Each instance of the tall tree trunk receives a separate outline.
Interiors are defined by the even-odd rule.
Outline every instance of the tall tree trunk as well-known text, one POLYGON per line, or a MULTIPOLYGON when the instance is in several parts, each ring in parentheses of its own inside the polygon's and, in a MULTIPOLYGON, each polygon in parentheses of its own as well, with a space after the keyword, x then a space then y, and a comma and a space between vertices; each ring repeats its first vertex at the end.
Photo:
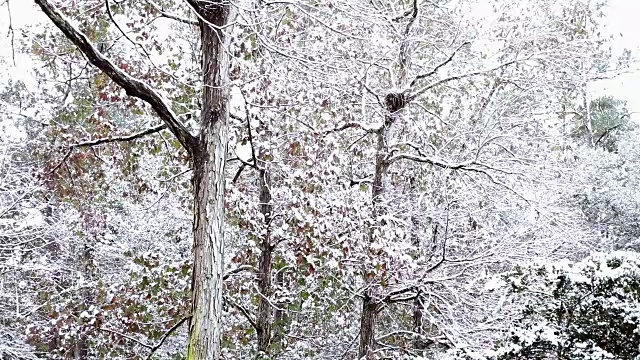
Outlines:
MULTIPOLYGON (((203 90, 201 128, 197 147, 193 153, 194 219, 193 229, 194 233, 192 295, 192 314, 189 324, 187 359, 220 359, 223 276, 224 241, 224 212, 225 168, 228 139, 227 124, 229 116, 228 97, 229 62, 228 51, 229 38, 225 32, 208 25, 201 19, 203 90)), ((200 1, 199 13, 204 20, 219 27, 226 25, 231 17, 231 6, 210 2, 200 1)))
MULTIPOLYGON (((369 242, 374 243, 376 226, 384 226, 385 222, 381 218, 385 211, 382 203, 385 190, 385 180, 389 166, 387 156, 389 152, 388 145, 389 128, 396 122, 397 118, 406 105, 406 97, 402 91, 397 93, 390 93, 386 95, 385 100, 386 113, 383 126, 377 132, 375 169, 372 190, 372 206, 373 226, 369 234, 369 242)), ((365 268, 365 280, 367 284, 362 306, 360 324, 360 339, 358 357, 370 359, 375 348, 375 330, 379 303, 375 298, 375 292, 373 285, 376 276, 370 277, 365 268)), ((411 64, 412 44, 408 39, 412 26, 418 15, 418 0, 413 0, 409 21, 404 30, 404 37, 398 53, 398 66, 396 87, 401 90, 406 84, 411 64)))
MULTIPOLYGON (((263 216, 264 220, 264 230, 260 244, 261 253, 259 258, 258 271, 258 288, 260 292, 256 322, 256 328, 258 344, 257 348, 258 352, 258 358, 264 357, 269 358, 274 350, 274 345, 281 345, 283 339, 283 335, 286 318, 286 314, 281 310, 275 309, 269 299, 273 294, 274 291, 272 283, 273 271, 273 258, 274 246, 272 243, 272 238, 271 223, 273 215, 273 209, 271 193, 271 174, 269 168, 263 168, 259 170, 259 190, 260 212, 263 216)), ((284 282, 284 273, 281 271, 276 274, 276 284, 281 287, 284 282)), ((265 155, 261 154, 260 159, 265 155)), ((277 304, 279 307, 283 304, 277 304)))
POLYGON ((224 168, 226 144, 226 132, 221 125, 219 131, 212 133, 206 142, 207 146, 194 157, 194 232, 192 290, 192 311, 189 323, 189 335, 187 354, 187 359, 219 359, 219 354, 221 331, 224 244, 223 237, 223 218, 224 214, 222 204, 224 189, 224 168))
MULTIPOLYGON (((405 105, 405 95, 401 93, 389 93, 385 99, 386 111, 389 112, 385 115, 384 124, 377 132, 375 172, 372 187, 372 213, 374 225, 370 231, 369 238, 370 243, 374 243, 376 226, 384 226, 386 222, 380 218, 385 212, 383 201, 385 189, 385 181, 389 165, 386 158, 388 154, 388 138, 390 128, 405 105)), ((366 357, 368 360, 375 349, 375 330, 379 303, 375 300, 373 286, 367 286, 367 291, 364 297, 361 315, 360 334, 359 358, 366 357)), ((398 58, 398 76, 396 86, 401 89, 406 83, 411 61, 411 43, 405 39, 400 47, 398 58)), ((414 0, 411 18, 404 31, 405 38, 407 37, 418 13, 417 2, 414 0)), ((365 282, 369 283, 369 275, 365 273, 365 282)))
POLYGON ((257 318, 256 324, 257 326, 258 350, 259 356, 267 356, 270 352, 271 337, 273 324, 272 317, 272 307, 268 299, 272 294, 272 265, 273 247, 271 243, 271 229, 270 231, 272 213, 271 194, 270 190, 271 186, 271 179, 269 169, 259 169, 260 211, 264 218, 265 230, 260 244, 261 254, 259 259, 258 278, 258 287, 261 293, 259 300, 257 318))
MULTIPOLYGON (((370 229, 369 236, 369 242, 372 243, 375 239, 375 231, 380 217, 383 213, 382 197, 384 193, 385 179, 388 167, 386 160, 387 150, 386 142, 387 128, 383 127, 377 132, 377 142, 375 172, 372 187, 372 214, 374 226, 370 229)), ((360 324, 360 340, 358 354, 359 359, 366 358, 370 358, 370 354, 374 350, 375 336, 375 329, 377 314, 377 303, 374 297, 374 292, 371 286, 367 286, 362 305, 360 324)), ((365 268, 365 282, 370 283, 369 275, 365 268)), ((389 120, 385 122, 390 124, 391 119, 389 114, 389 120)), ((385 225, 381 221, 379 225, 385 225)))
POLYGON ((377 304, 372 297, 372 291, 368 290, 363 300, 361 313, 360 326, 360 340, 358 354, 358 359, 372 359, 372 354, 374 350, 375 334, 375 327, 377 312, 377 304))
POLYGON ((565 161, 566 159, 568 147, 568 137, 569 135, 567 131, 567 111, 566 98, 564 94, 562 96, 560 113, 559 114, 559 118, 562 124, 561 150, 561 155, 562 161, 565 161))

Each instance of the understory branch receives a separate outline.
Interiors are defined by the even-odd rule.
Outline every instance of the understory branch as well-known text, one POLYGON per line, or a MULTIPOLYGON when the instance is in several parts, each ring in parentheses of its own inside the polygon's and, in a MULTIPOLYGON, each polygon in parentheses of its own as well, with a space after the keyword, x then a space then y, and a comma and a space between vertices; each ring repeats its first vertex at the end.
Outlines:
POLYGON ((135 140, 151 134, 159 132, 167 128, 167 124, 163 124, 129 135, 127 135, 101 138, 78 143, 70 145, 67 151, 60 162, 51 170, 50 169, 49 174, 53 173, 61 167, 64 164, 71 154, 73 150, 82 147, 92 147, 108 143, 119 142, 125 142, 135 140))

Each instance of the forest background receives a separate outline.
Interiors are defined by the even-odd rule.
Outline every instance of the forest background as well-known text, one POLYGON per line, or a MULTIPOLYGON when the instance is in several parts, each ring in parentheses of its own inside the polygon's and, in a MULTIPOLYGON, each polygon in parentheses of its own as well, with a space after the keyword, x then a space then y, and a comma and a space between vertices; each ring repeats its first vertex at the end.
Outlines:
POLYGON ((637 254, 640 216, 640 96, 638 1, 625 0, 445 1, 212 1, 7 0, 1 2, 0 157, 0 355, 5 359, 358 359, 527 359, 553 356, 559 359, 631 359, 640 355, 640 258, 637 254))

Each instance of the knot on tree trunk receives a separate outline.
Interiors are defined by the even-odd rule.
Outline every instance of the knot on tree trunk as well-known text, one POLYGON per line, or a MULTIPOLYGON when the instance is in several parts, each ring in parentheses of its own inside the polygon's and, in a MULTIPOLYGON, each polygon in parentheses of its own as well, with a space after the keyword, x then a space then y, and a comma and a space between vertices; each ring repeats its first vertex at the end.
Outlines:
POLYGON ((398 111, 402 109, 406 104, 406 95, 403 93, 388 93, 385 98, 385 105, 388 111, 393 113, 398 111))

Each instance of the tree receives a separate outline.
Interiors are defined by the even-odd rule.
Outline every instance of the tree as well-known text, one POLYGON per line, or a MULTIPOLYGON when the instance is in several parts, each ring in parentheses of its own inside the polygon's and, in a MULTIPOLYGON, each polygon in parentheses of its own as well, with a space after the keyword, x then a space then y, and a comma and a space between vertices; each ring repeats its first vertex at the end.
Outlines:
POLYGON ((223 235, 226 150, 228 141, 226 128, 229 114, 228 94, 229 58, 228 54, 229 38, 225 30, 233 20, 233 7, 229 4, 218 4, 205 1, 188 1, 197 15, 202 46, 202 69, 203 77, 202 110, 199 135, 193 136, 181 122, 165 99, 147 84, 129 75, 112 62, 76 28, 67 19, 50 1, 36 0, 41 9, 64 34, 87 58, 92 65, 100 69, 129 94, 148 103, 189 154, 193 173, 194 215, 193 234, 194 238, 193 253, 192 309, 189 322, 189 338, 187 348, 187 359, 219 358, 220 352, 223 278, 224 240, 223 235))
MULTIPOLYGON (((15 344, 7 349, 23 358, 45 353, 48 358, 68 357, 145 357, 159 342, 164 348, 155 351, 166 357, 177 354, 171 339, 162 339, 170 327, 184 322, 190 303, 188 288, 191 262, 185 261, 184 254, 189 251, 187 225, 190 219, 177 204, 184 203, 179 193, 174 193, 181 182, 168 183, 168 179, 180 178, 183 168, 172 174, 172 168, 154 159, 155 139, 138 140, 138 145, 123 141, 106 149, 97 145, 102 141, 71 145, 72 153, 61 162, 59 155, 50 163, 45 159, 49 149, 48 140, 57 138, 55 126, 43 125, 52 119, 38 111, 32 102, 48 101, 47 96, 35 97, 19 82, 1 95, 2 131, 12 136, 3 139, 3 195, 8 217, 15 220, 15 225, 4 221, 2 271, 16 281, 3 282, 3 293, 12 297, 3 299, 0 308, 6 339, 15 344), (86 157, 86 148, 107 168, 102 169, 86 157), (58 177, 53 169, 57 165, 70 176, 58 177), (150 153, 140 156, 138 151, 149 146, 150 153), (22 339, 33 347, 19 348, 22 339), (137 334, 143 335, 143 341, 133 342, 137 334), (86 191, 96 184, 100 191, 86 191), (154 253, 163 253, 161 258, 154 257, 154 253)), ((83 87, 77 86, 68 96, 82 100, 83 87)), ((59 124, 69 120, 68 113, 61 112, 53 119, 59 124)), ((70 112, 78 111, 78 106, 62 106, 70 112)), ((177 338, 181 348, 185 342, 181 336, 177 338)))
POLYGON ((348 122, 337 123, 332 132, 352 130, 360 133, 348 146, 354 150, 354 162, 362 164, 354 180, 371 198, 366 202, 370 213, 357 230, 351 232, 352 245, 360 255, 356 268, 361 276, 358 293, 361 299, 358 358, 375 358, 379 352, 405 351, 409 354, 424 353, 440 346, 454 346, 458 340, 452 333, 458 330, 454 324, 477 321, 476 314, 457 299, 466 291, 456 288, 466 281, 466 272, 479 268, 492 269, 491 261, 499 244, 480 242, 482 231, 496 231, 491 220, 470 214, 487 212, 487 204, 506 197, 512 205, 520 202, 541 204, 520 195, 521 187, 533 178, 537 154, 546 146, 543 133, 533 115, 554 106, 553 94, 558 91, 557 85, 540 79, 556 80, 561 77, 555 59, 571 57, 556 38, 549 40, 539 29, 550 29, 583 56, 583 49, 558 28, 570 15, 545 12, 547 4, 514 3, 496 14, 495 27, 483 28, 466 25, 463 30, 450 24, 460 24, 463 10, 429 3, 406 2, 402 11, 388 4, 373 6, 367 11, 379 17, 371 26, 377 37, 387 36, 375 46, 363 46, 368 52, 357 59, 365 64, 365 70, 358 73, 362 96, 362 111, 352 112, 348 122), (475 38, 495 38, 513 39, 485 46, 474 43, 475 38), (378 330, 392 325, 392 331, 380 334, 378 330), (486 189, 481 195, 470 184, 486 189), (407 341, 420 345, 413 348, 407 345, 407 341), (457 220, 449 221, 453 212, 457 220), (371 55, 371 48, 380 50, 371 55), (514 30, 510 24, 519 23, 514 30), (467 38, 457 36, 461 31, 467 38))

